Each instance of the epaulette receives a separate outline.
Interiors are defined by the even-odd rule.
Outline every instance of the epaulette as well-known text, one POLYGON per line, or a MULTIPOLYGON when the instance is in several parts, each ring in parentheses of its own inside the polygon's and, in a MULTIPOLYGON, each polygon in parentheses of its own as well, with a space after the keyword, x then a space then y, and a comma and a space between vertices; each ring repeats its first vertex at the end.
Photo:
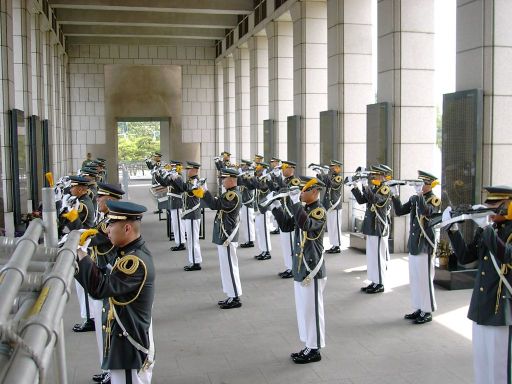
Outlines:
POLYGON ((427 200, 427 203, 431 203, 434 207, 439 207, 441 204, 441 199, 435 195, 431 197, 427 200))
POLYGON ((341 183, 343 180, 342 176, 340 175, 336 175, 338 176, 334 177, 334 181, 337 183, 341 183))
POLYGON ((290 182, 291 185, 294 186, 299 186, 300 184, 300 179, 296 178, 293 178, 290 182))
POLYGON ((325 216, 325 209, 321 207, 317 207, 311 211, 309 215, 315 219, 320 220, 324 218, 325 216))
POLYGON ((381 194, 387 196, 390 192, 390 188, 388 187, 390 186, 384 185, 380 187, 377 192, 381 194))
POLYGON ((233 191, 228 191, 225 195, 226 200, 231 201, 238 195, 233 191))

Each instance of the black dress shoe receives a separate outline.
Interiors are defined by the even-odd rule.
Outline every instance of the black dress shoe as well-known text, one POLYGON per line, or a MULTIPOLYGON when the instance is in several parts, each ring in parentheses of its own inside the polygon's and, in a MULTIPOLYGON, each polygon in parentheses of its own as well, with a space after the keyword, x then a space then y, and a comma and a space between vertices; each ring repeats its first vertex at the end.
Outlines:
POLYGON ((101 382, 101 384, 110 384, 111 382, 111 374, 110 372, 106 372, 105 378, 101 382))
POLYGON ((196 263, 194 264, 188 265, 184 267, 184 270, 187 271, 197 271, 202 269, 200 264, 196 263))
POLYGON ((80 324, 76 324, 74 325, 72 330, 75 332, 84 332, 95 331, 95 326, 94 319, 87 319, 87 320, 80 324))
POLYGON ((433 321, 432 320, 432 315, 431 313, 421 312, 417 318, 414 321, 415 324, 422 324, 433 321))
POLYGON ((375 285, 367 288, 366 291, 367 294, 371 294, 380 293, 384 292, 384 286, 381 284, 377 284, 375 285))
POLYGON ((265 254, 265 252, 261 252, 260 254, 254 256, 255 259, 259 259, 261 257, 265 254))
POLYGON ((297 355, 294 357, 292 357, 292 361, 297 364, 306 364, 314 362, 317 362, 321 360, 321 356, 319 351, 318 349, 314 349, 306 348, 297 355))
POLYGON ((305 348, 298 352, 292 353, 291 353, 290 357, 293 359, 299 356, 304 353, 304 350, 305 352, 307 348, 305 346, 305 348))
POLYGON ((420 316, 421 310, 417 310, 409 314, 404 315, 404 319, 413 320, 417 319, 420 316))
POLYGON ((153 211, 154 214, 158 214, 162 213, 162 210, 157 210, 153 211))
POLYGON ((293 278, 293 274, 291 270, 287 270, 289 271, 285 271, 283 275, 281 275, 281 279, 282 278, 284 279, 293 278))
POLYGON ((267 251, 268 252, 264 252, 256 258, 259 260, 266 260, 271 259, 271 254, 267 251))
POLYGON ((223 309, 227 309, 238 308, 242 306, 242 304, 239 299, 240 298, 228 298, 228 300, 224 303, 220 305, 220 308, 223 309))
POLYGON ((103 373, 93 375, 92 378, 93 381, 95 382, 99 382, 99 383, 103 382, 104 379, 108 373, 109 372, 101 372, 103 373))
POLYGON ((183 243, 178 246, 171 247, 171 251, 177 251, 186 250, 185 243, 184 245, 183 243))
POLYGON ((219 300, 217 304, 220 306, 221 305, 228 303, 228 301, 232 300, 233 301, 240 301, 239 297, 232 298, 228 297, 227 298, 223 300, 219 300))
POLYGON ((280 233, 280 230, 278 229, 276 229, 272 231, 271 230, 270 234, 275 234, 273 235, 278 234, 280 233))
POLYGON ((369 285, 365 287, 361 287, 361 291, 364 292, 365 292, 370 288, 371 288, 375 285, 374 283, 370 283, 369 285))
POLYGON ((247 248, 254 247, 254 243, 253 241, 249 241, 249 242, 244 243, 239 246, 242 248, 247 248))
POLYGON ((331 254, 336 254, 341 252, 340 247, 338 246, 333 246, 333 247, 327 250, 326 253, 331 254))

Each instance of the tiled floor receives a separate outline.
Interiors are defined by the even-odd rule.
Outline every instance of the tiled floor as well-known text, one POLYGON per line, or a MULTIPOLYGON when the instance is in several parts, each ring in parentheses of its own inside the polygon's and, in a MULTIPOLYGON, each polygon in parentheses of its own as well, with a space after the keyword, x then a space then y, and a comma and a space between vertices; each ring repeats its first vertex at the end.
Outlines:
MULTIPOLYGON (((279 279, 276 274, 284 269, 277 236, 272 236, 272 260, 258 261, 252 257, 257 253, 255 248, 238 250, 243 292, 243 308, 231 310, 220 310, 215 303, 224 296, 221 290, 216 249, 211 242, 213 212, 207 214, 206 239, 201 241, 204 262, 202 272, 184 272, 182 268, 187 263, 185 251, 169 253, 170 242, 166 240, 164 221, 158 222, 157 215, 149 214, 144 217, 143 235, 153 255, 157 271, 156 294, 153 316, 157 355, 153 382, 178 384, 225 383, 287 383, 420 384, 459 384, 472 382, 472 360, 469 322, 466 318, 466 308, 469 302, 471 290, 449 291, 436 287, 438 309, 432 323, 420 326, 414 325, 403 319, 403 315, 410 311, 407 255, 394 253, 389 267, 390 281, 388 292, 378 295, 366 295, 359 291, 366 277, 364 253, 348 249, 337 255, 326 255, 328 279, 325 295, 326 343, 321 362, 299 367, 290 361, 289 354, 302 348, 298 338, 295 314, 292 281, 279 279)), ((93 333, 75 334, 70 329, 78 319, 78 306, 74 293, 67 309, 65 320, 69 383, 89 383, 91 375, 98 372, 99 362, 93 333)), ((153 208, 146 185, 130 189, 131 199, 153 208)))

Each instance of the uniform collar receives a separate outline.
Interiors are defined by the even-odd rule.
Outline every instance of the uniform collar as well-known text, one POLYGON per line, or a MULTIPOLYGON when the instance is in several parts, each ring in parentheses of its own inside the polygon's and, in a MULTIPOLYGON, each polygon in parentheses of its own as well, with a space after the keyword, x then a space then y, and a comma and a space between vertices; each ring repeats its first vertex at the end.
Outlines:
POLYGON ((309 210, 310 209, 316 208, 320 204, 319 200, 318 200, 314 201, 314 202, 310 204, 306 204, 305 207, 305 208, 309 210))
POLYGON ((121 248, 119 248, 119 253, 123 256, 130 253, 135 249, 138 248, 140 248, 145 242, 142 237, 143 236, 138 236, 140 237, 136 239, 125 246, 121 248))

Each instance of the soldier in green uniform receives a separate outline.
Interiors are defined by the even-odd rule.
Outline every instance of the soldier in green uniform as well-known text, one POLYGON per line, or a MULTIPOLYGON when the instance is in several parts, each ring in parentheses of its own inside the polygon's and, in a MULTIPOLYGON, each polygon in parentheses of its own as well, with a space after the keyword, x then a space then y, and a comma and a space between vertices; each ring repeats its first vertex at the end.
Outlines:
POLYGON ((384 292, 384 288, 386 280, 387 262, 389 259, 389 253, 388 242, 391 206, 391 201, 390 188, 382 183, 391 177, 392 169, 385 165, 380 164, 371 166, 369 180, 372 186, 364 185, 362 191, 357 187, 353 187, 351 191, 359 204, 367 204, 366 208, 362 231, 366 238, 367 273, 370 283, 367 287, 363 287, 361 291, 371 294, 384 292))
MULTIPOLYGON (((486 217, 473 219, 478 226, 471 242, 467 245, 456 224, 446 228, 453 249, 460 263, 465 264, 478 261, 478 268, 468 313, 468 318, 473 321, 472 337, 474 372, 475 384, 510 384, 512 380, 512 300, 511 274, 512 262, 512 188, 508 186, 493 186, 484 188, 487 192, 485 206, 496 209, 496 214, 490 216, 491 224, 486 217)), ((443 220, 450 218, 451 206, 443 212, 443 220)))
POLYGON ((240 218, 241 222, 240 227, 240 241, 243 243, 239 244, 241 248, 249 248, 254 247, 255 232, 254 213, 255 195, 254 190, 249 189, 244 184, 244 180, 250 179, 249 169, 251 165, 252 161, 241 159, 241 169, 244 174, 239 176, 238 186, 242 196, 242 205, 240 213, 240 218))
POLYGON ((238 260, 236 251, 238 244, 238 232, 240 223, 239 216, 241 204, 241 195, 237 187, 238 170, 226 168, 221 171, 221 176, 223 180, 223 186, 226 190, 220 197, 215 197, 207 190, 206 185, 201 188, 193 190, 194 195, 203 199, 209 208, 217 211, 214 222, 213 235, 213 243, 216 244, 219 256, 220 270, 223 290, 227 298, 218 302, 221 309, 227 309, 238 308, 242 306, 240 299, 242 294, 242 290, 239 273, 238 260))
POLYGON ((154 347, 151 341, 151 315, 154 297, 154 289, 155 271, 152 257, 140 233, 140 223, 145 207, 130 202, 116 201, 107 201, 108 235, 113 245, 117 247, 116 259, 110 274, 105 275, 87 253, 78 250, 78 270, 75 276, 76 280, 85 287, 90 295, 96 299, 109 299, 109 310, 104 325, 104 355, 102 368, 111 372, 111 383, 139 383, 139 378, 152 364, 154 347))
POLYGON ((337 160, 331 160, 329 167, 329 172, 326 174, 317 174, 317 178, 323 181, 326 186, 326 189, 323 201, 323 205, 327 212, 327 228, 329 240, 331 245, 330 249, 326 250, 326 253, 333 254, 341 252, 340 245, 341 245, 342 205, 343 178, 342 173, 342 163, 337 160))
MULTIPOLYGON (((269 170, 271 183, 278 185, 283 185, 283 178, 281 168, 281 161, 282 160, 275 156, 270 159, 269 170)), ((279 234, 280 232, 279 226, 274 216, 270 214, 270 234, 279 234)))
POLYGON ((303 178, 304 185, 301 192, 299 189, 290 191, 291 208, 296 225, 294 243, 294 250, 292 271, 294 280, 294 290, 299 334, 300 340, 306 345, 300 352, 290 354, 292 359, 296 364, 303 364, 320 361, 321 359, 320 348, 325 347, 325 328, 323 296, 327 278, 323 254, 324 250, 323 243, 323 238, 326 222, 326 212, 319 201, 320 190, 326 186, 323 182, 315 178, 303 178))
POLYGON ((433 229, 428 225, 433 214, 439 211, 441 203, 440 198, 435 195, 431 189, 440 183, 435 176, 423 171, 418 171, 418 177, 425 184, 417 186, 417 194, 410 197, 407 203, 402 204, 398 195, 398 186, 391 187, 394 210, 397 216, 410 214, 410 227, 408 244, 409 256, 409 277, 411 293, 411 301, 414 312, 404 315, 405 319, 412 320, 417 324, 423 324, 432 321, 432 314, 436 309, 436 303, 433 283, 435 270, 434 260, 435 236, 433 229))

